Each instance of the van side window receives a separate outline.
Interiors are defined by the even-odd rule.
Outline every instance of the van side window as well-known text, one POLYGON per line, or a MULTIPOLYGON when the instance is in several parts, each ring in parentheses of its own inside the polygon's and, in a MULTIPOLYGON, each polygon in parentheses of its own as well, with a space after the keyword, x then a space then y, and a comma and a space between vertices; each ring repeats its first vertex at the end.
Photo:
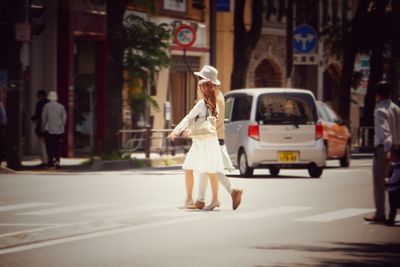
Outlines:
POLYGON ((225 101, 225 108, 224 117, 224 121, 227 122, 231 121, 232 108, 233 106, 234 98, 232 97, 228 97, 225 101))
POLYGON ((235 96, 234 106, 233 104, 232 118, 231 121, 251 120, 250 119, 252 97, 250 96, 245 95, 235 96))

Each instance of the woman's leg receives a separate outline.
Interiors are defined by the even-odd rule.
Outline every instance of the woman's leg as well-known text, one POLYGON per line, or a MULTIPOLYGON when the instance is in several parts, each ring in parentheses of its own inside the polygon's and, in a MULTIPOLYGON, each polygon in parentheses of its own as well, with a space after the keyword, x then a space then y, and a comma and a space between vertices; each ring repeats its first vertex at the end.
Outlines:
POLYGON ((206 173, 200 173, 199 178, 199 183, 198 194, 197 201, 204 202, 205 202, 205 198, 206 190, 208 182, 208 178, 206 173))
POLYGON ((208 175, 210 179, 212 194, 212 200, 210 204, 203 209, 206 210, 210 211, 215 209, 215 208, 220 206, 220 204, 218 200, 218 188, 219 182, 218 184, 218 179, 215 173, 208 173, 208 175))
POLYGON ((193 201, 192 194, 194 181, 193 170, 184 170, 185 177, 186 193, 186 199, 185 204, 188 205, 193 205, 193 201))
POLYGON ((212 203, 217 202, 218 200, 218 184, 219 186, 217 175, 214 173, 208 173, 208 175, 210 179, 212 194, 212 203))

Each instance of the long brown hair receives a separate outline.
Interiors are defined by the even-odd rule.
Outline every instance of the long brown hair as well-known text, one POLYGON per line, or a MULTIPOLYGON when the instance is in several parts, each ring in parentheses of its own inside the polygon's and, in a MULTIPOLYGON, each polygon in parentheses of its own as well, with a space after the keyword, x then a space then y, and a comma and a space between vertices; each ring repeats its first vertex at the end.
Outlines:
POLYGON ((199 88, 202 93, 204 97, 204 100, 208 109, 210 110, 212 116, 217 117, 218 115, 217 110, 215 86, 214 85, 211 81, 207 79, 204 79, 199 81, 199 88))

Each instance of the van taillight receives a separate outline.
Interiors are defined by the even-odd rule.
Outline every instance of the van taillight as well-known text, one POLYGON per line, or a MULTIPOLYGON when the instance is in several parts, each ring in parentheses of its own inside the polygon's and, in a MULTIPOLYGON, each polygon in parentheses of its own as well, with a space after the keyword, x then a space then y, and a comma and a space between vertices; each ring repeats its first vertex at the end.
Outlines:
POLYGON ((253 124, 248 126, 248 137, 258 140, 259 140, 259 125, 257 124, 253 124))
POLYGON ((323 127, 322 122, 321 124, 320 122, 316 124, 315 129, 315 138, 318 139, 323 138, 323 127))

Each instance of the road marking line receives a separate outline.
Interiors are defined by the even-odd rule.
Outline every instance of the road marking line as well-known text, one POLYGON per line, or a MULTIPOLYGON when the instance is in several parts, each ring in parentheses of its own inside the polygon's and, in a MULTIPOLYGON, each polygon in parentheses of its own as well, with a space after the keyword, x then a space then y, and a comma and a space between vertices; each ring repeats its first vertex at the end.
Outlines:
POLYGON ((8 205, 0 206, 0 212, 7 211, 22 209, 29 208, 46 206, 50 205, 54 205, 57 203, 48 203, 34 202, 30 202, 32 203, 27 203, 8 205))
POLYGON ((100 232, 94 232, 77 236, 73 236, 52 240, 45 241, 38 243, 23 245, 17 247, 13 247, 4 249, 0 249, 0 255, 8 254, 13 253, 30 250, 34 249, 71 242, 84 240, 94 238, 112 235, 127 232, 149 229, 155 227, 164 226, 179 223, 187 222, 197 220, 205 217, 191 217, 189 218, 177 219, 159 222, 132 226, 102 231, 100 232))
POLYGON ((43 226, 56 225, 60 225, 62 224, 52 223, 0 223, 0 226, 43 226))
POLYGON ((100 208, 104 207, 108 207, 117 205, 117 204, 97 203, 93 204, 85 204, 75 205, 63 207, 49 209, 34 211, 16 214, 19 215, 50 215, 63 213, 80 211, 85 210, 100 208))
POLYGON ((10 232, 5 234, 1 234, 0 237, 0 238, 3 237, 16 235, 25 234, 29 234, 29 233, 41 231, 50 229, 62 227, 66 225, 67 224, 42 224, 41 226, 45 225, 49 225, 46 227, 36 228, 27 230, 14 232, 10 232))
POLYGON ((319 222, 327 222, 339 220, 364 214, 369 213, 374 211, 374 209, 367 209, 351 208, 347 208, 349 209, 344 209, 336 211, 320 214, 313 216, 306 217, 297 219, 294 220, 296 221, 319 222))
POLYGON ((170 207, 174 207, 174 204, 148 204, 150 205, 145 205, 129 207, 104 211, 96 212, 87 214, 85 215, 92 216, 116 216, 139 212, 150 211, 167 208, 170 207))
POLYGON ((344 172, 342 173, 355 172, 362 172, 365 170, 359 169, 332 169, 326 168, 328 169, 324 169, 324 173, 326 171, 334 173, 340 173, 344 172))
POLYGON ((177 217, 188 216, 195 215, 193 216, 203 215, 203 217, 206 212, 207 211, 198 210, 188 211, 183 210, 181 211, 170 211, 158 213, 153 214, 150 216, 165 217, 177 217))
POLYGON ((240 219, 258 219, 268 217, 277 216, 292 213, 306 210, 314 208, 312 207, 290 206, 280 206, 282 207, 270 208, 272 209, 259 210, 250 212, 233 214, 233 215, 224 216, 225 218, 240 219))

